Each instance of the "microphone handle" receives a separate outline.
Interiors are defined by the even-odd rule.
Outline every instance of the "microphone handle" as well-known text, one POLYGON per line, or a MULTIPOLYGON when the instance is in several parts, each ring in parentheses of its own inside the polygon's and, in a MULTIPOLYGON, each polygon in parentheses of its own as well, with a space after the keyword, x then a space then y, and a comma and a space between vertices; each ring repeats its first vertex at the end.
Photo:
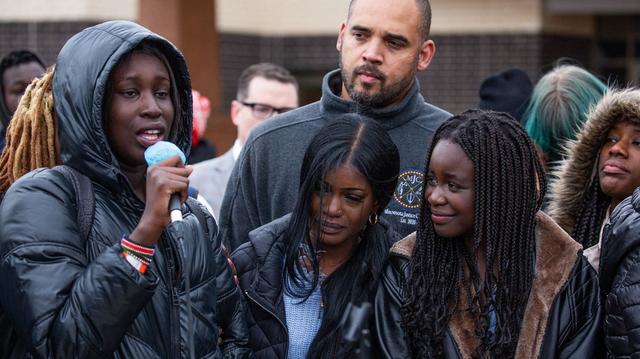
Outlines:
POLYGON ((180 198, 180 195, 177 193, 175 193, 171 195, 169 205, 169 209, 171 220, 171 222, 181 221, 183 219, 182 214, 180 198))

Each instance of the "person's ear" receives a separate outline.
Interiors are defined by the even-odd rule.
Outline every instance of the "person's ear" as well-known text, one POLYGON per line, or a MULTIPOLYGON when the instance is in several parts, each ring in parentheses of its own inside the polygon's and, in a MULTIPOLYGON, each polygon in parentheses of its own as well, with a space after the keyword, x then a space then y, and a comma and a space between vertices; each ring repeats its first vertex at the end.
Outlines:
POLYGON ((422 71, 426 69, 429 65, 435 54, 436 50, 435 44, 433 40, 425 40, 422 44, 418 55, 418 59, 417 70, 422 71))
POLYGON ((339 52, 341 51, 343 38, 346 28, 346 23, 344 22, 342 22, 339 29, 339 32, 336 44, 336 48, 338 51, 339 52))
POLYGON ((237 126, 238 126, 238 114, 242 108, 244 106, 239 101, 235 100, 233 100, 231 104, 230 111, 230 116, 233 124, 237 126))

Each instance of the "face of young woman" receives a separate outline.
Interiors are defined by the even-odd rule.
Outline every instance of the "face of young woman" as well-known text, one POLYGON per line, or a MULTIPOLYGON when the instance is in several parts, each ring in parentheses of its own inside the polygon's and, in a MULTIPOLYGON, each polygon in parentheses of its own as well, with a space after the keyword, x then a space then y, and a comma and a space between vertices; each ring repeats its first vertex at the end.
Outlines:
POLYGON ((598 169, 600 184, 602 191, 613 199, 614 202, 619 202, 632 194, 634 189, 640 185, 640 127, 629 122, 619 122, 609 132, 607 136, 607 140, 601 149, 599 158, 598 169))
POLYGON ((105 129, 111 148, 121 164, 125 164, 129 166, 145 166, 144 152, 146 148, 159 141, 166 139, 169 134, 174 118, 174 107, 170 96, 171 86, 170 77, 168 71, 162 62, 155 56, 142 53, 135 53, 117 66, 111 75, 112 91, 108 107, 109 118, 105 122, 105 129))
POLYGON ((474 164, 467 156, 459 145, 447 140, 441 140, 436 145, 431 156, 427 170, 426 183, 424 198, 431 211, 431 220, 438 235, 447 238, 462 237, 466 239, 471 238, 473 234, 474 218, 474 164))
POLYGON ((371 186, 365 177, 353 167, 346 165, 329 172, 326 176, 323 183, 324 191, 322 199, 320 188, 313 194, 311 205, 311 211, 313 218, 311 229, 312 234, 320 232, 321 242, 324 247, 341 247, 350 248, 357 242, 360 233, 367 223, 369 216, 377 210, 377 202, 374 197, 371 186))

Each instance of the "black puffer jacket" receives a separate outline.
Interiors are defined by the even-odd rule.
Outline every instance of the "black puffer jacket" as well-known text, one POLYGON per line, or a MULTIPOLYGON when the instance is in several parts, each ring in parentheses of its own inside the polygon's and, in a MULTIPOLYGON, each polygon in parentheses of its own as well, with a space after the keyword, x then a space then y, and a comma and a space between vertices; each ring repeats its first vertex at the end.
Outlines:
MULTIPOLYGON (((286 325, 287 321, 283 299, 285 255, 286 247, 285 233, 288 227, 291 215, 289 214, 249 232, 249 240, 236 249, 231 256, 236 267, 241 289, 244 293, 247 302, 250 337, 250 346, 254 352, 256 358, 272 359, 279 358, 283 359, 287 358, 289 342, 289 335, 286 325)), ((397 234, 383 218, 378 222, 385 238, 390 241, 384 245, 389 248, 392 242, 398 239, 397 234)), ((369 293, 371 301, 375 293, 369 293)), ((377 352, 371 353, 377 358, 377 352)), ((338 358, 345 356, 341 354, 338 358)))
POLYGON ((1 315, 0 342, 2 357, 24 358, 28 354, 43 358, 82 358, 105 357, 128 358, 170 358, 189 357, 186 297, 190 298, 193 315, 195 356, 199 358, 241 357, 250 356, 243 301, 222 252, 215 222, 211 216, 204 215, 206 225, 190 212, 185 213, 185 220, 171 225, 162 233, 150 270, 143 276, 121 256, 118 244, 123 233, 131 233, 142 216, 144 205, 134 194, 109 146, 102 126, 103 98, 108 77, 120 58, 142 41, 152 41, 166 54, 178 88, 182 111, 174 124, 180 129, 170 139, 188 154, 191 136, 191 87, 184 58, 169 42, 133 23, 116 21, 101 24, 83 31, 67 42, 59 56, 53 82, 53 93, 63 162, 88 176, 93 181, 95 205, 92 227, 88 241, 80 235, 74 206, 75 194, 73 188, 60 173, 50 170, 38 170, 24 176, 8 190, 0 207, 0 302, 5 313, 1 315), (181 260, 176 233, 184 234, 184 250, 189 262, 181 260), (188 275, 192 289, 186 293, 184 279, 188 275), (218 347, 219 327, 222 331, 221 347, 218 347))
POLYGON ((605 334, 608 356, 618 358, 640 358, 640 188, 634 191, 633 195, 620 203, 613 212, 603 234, 603 238, 600 267, 600 276, 601 288, 606 297, 605 304, 605 334))
MULTIPOLYGON (((581 253, 581 246, 574 241, 547 216, 539 212, 537 219, 536 272, 526 309, 515 357, 520 359, 545 358, 602 358, 602 314, 598 282, 595 272, 581 253)), ((390 259, 380 284, 374 307, 376 322, 376 337, 381 355, 386 358, 410 358, 409 351, 404 338, 400 309, 404 302, 404 293, 400 285, 409 274, 409 264, 416 238, 415 233, 393 245, 390 259)), ((474 334, 473 319, 466 307, 466 295, 460 295, 458 309, 449 321, 449 330, 444 334, 444 358, 469 358, 479 343, 474 334)))
POLYGON ((255 354, 256 358, 287 358, 288 340, 285 311, 283 300, 283 272, 285 256, 285 243, 284 234, 288 226, 290 214, 249 232, 249 240, 232 253, 232 259, 236 267, 240 285, 247 299, 249 332, 250 332, 250 345, 255 354))

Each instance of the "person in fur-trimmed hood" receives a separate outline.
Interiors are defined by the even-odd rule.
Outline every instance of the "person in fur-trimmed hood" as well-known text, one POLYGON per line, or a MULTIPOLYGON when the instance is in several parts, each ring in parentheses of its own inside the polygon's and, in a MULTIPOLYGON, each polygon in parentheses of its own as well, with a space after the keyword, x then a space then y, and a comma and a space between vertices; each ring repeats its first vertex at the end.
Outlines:
POLYGON ((640 186, 640 89, 626 89, 607 93, 590 112, 587 120, 576 141, 571 142, 567 149, 568 155, 553 175, 554 181, 550 188, 552 197, 549 209, 550 216, 566 231, 585 248, 584 254, 597 271, 599 266, 600 248, 603 226, 612 210, 625 198, 631 195, 636 187, 640 186))

